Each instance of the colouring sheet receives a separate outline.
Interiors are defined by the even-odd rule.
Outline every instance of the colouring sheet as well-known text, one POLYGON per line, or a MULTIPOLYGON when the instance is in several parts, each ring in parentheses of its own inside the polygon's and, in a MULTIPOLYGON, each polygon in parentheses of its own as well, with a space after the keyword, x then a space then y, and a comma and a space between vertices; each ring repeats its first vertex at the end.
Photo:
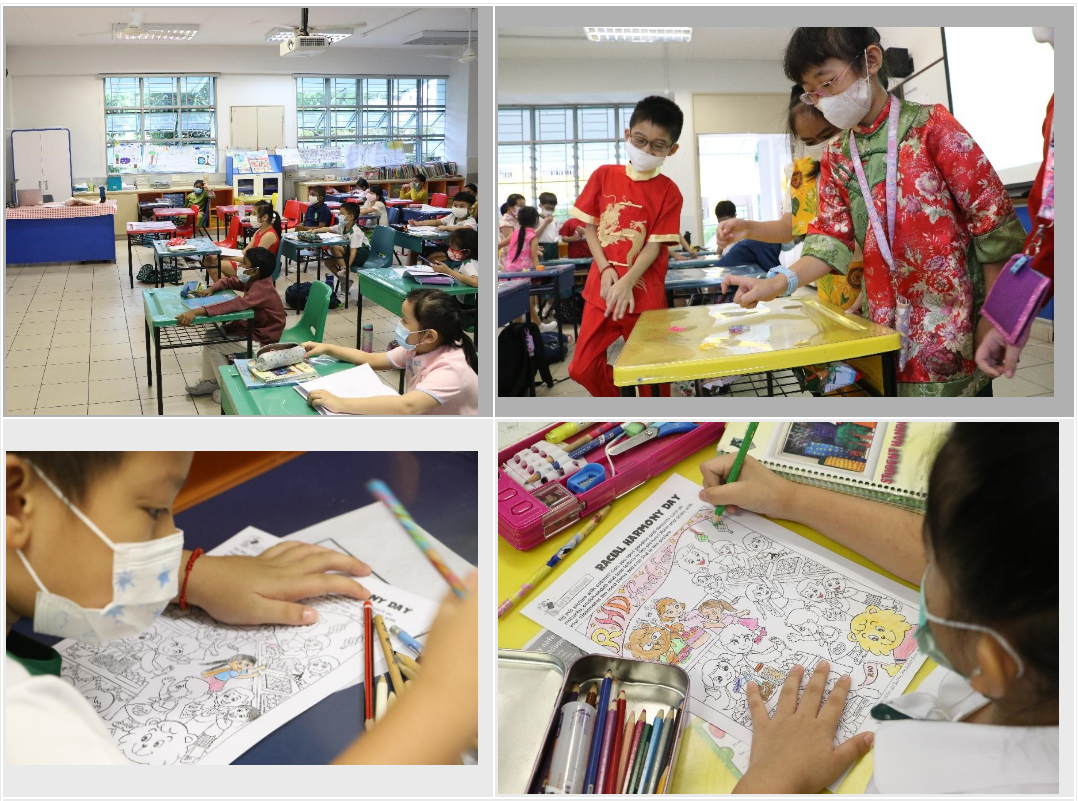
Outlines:
POLYGON ((740 741, 751 742, 751 719, 747 707, 746 684, 755 681, 771 711, 790 667, 803 664, 807 676, 821 658, 832 664, 828 691, 843 674, 852 674, 852 688, 836 736, 837 743, 875 726, 869 710, 882 699, 900 694, 924 659, 913 642, 919 605, 916 594, 753 513, 741 512, 712 524, 714 508, 698 501, 699 484, 674 475, 565 573, 523 609, 525 615, 585 651, 678 665, 690 674, 691 712, 740 741))
MULTIPOLYGON (((125 757, 135 764, 229 764, 269 733, 338 690, 363 681, 363 603, 341 596, 327 596, 306 601, 319 612, 319 621, 307 626, 235 626, 218 623, 199 609, 170 606, 151 629, 134 638, 114 640, 99 648, 68 639, 55 646, 63 658, 61 674, 94 705, 125 757)), ((384 616, 387 630, 394 623, 418 637, 428 632, 438 605, 372 577, 359 580, 371 593, 375 612, 384 616)), ((210 554, 255 556, 281 539, 250 527, 213 550, 210 554)), ((376 643, 376 674, 387 669, 380 648, 376 643)))

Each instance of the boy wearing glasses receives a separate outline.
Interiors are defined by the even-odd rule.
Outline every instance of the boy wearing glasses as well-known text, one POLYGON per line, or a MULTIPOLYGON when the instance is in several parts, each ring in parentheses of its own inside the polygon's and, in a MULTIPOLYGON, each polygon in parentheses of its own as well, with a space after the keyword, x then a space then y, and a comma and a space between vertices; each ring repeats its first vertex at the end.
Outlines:
POLYGON ((665 283, 669 245, 678 244, 682 195, 671 179, 659 173, 664 159, 677 151, 684 116, 678 105, 663 97, 649 96, 637 103, 625 134, 626 165, 604 165, 592 173, 569 215, 586 224, 585 235, 593 261, 583 292, 585 304, 577 345, 568 375, 596 397, 618 397, 606 350, 621 337, 627 339, 642 311, 666 307, 665 283))

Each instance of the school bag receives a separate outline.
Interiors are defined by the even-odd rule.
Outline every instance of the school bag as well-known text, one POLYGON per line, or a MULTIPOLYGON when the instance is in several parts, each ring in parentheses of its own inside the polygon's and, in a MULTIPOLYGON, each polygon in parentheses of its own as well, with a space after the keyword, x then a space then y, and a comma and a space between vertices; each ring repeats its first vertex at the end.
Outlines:
POLYGON ((562 323, 573 324, 579 324, 582 320, 584 305, 584 300, 582 295, 575 292, 572 296, 565 298, 560 296, 557 300, 559 307, 559 313, 562 323))
MULTIPOLYGON (((311 282, 298 282, 287 287, 285 294, 285 305, 298 311, 304 311, 311 288, 311 282)), ((329 308, 334 309, 341 305, 341 301, 336 295, 336 293, 332 293, 330 297, 329 308)))
POLYGON ((504 397, 535 397, 536 372, 548 387, 553 387, 554 382, 546 360, 544 340, 537 325, 531 322, 522 323, 514 322, 505 327, 498 336, 498 395, 504 397))
MULTIPOLYGON (((181 270, 178 266, 172 265, 162 267, 164 276, 164 282, 175 285, 179 285, 183 283, 182 274, 181 270)), ((141 283, 151 284, 156 282, 155 267, 151 264, 143 264, 136 276, 136 280, 141 283)))
POLYGON ((560 332, 543 332, 542 334, 544 355, 547 363, 559 362, 563 360, 567 354, 568 347, 568 337, 560 332))

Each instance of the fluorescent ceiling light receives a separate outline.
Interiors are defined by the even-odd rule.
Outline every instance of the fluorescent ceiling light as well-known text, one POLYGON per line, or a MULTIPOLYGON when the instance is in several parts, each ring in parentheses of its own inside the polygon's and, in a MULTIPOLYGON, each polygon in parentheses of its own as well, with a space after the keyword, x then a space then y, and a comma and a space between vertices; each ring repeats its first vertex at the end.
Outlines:
MULTIPOLYGON (((340 41, 354 34, 352 29, 343 28, 339 29, 310 30, 308 35, 321 37, 329 39, 333 43, 340 41)), ((285 27, 277 27, 272 29, 266 35, 266 42, 277 43, 287 40, 296 34, 296 29, 285 27)))
POLYGON ((120 22, 112 26, 112 39, 117 40, 157 40, 190 41, 199 31, 199 25, 173 24, 130 26, 120 22))
POLYGON ((638 43, 671 42, 687 43, 691 41, 692 28, 688 27, 683 28, 627 27, 585 27, 584 31, 589 41, 598 42, 633 42, 638 43))

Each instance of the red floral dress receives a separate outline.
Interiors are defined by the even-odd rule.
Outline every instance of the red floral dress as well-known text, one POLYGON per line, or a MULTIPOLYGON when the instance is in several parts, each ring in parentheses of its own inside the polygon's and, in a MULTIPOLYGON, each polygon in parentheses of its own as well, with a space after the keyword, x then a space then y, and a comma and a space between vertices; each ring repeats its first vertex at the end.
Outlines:
POLYGON ((856 242, 864 253, 866 315, 879 324, 893 325, 897 289, 911 304, 911 337, 908 363, 898 376, 901 396, 952 396, 976 394, 989 380, 977 370, 973 358, 973 333, 985 293, 983 264, 1002 263, 1021 249, 1025 234, 1000 179, 975 141, 945 108, 900 101, 896 228, 892 250, 897 271, 894 280, 880 253, 851 160, 848 137, 854 133, 878 215, 886 222, 885 184, 888 116, 891 98, 871 125, 855 127, 830 146, 819 176, 819 213, 808 230, 803 253, 823 260, 843 274, 848 270, 856 242))

